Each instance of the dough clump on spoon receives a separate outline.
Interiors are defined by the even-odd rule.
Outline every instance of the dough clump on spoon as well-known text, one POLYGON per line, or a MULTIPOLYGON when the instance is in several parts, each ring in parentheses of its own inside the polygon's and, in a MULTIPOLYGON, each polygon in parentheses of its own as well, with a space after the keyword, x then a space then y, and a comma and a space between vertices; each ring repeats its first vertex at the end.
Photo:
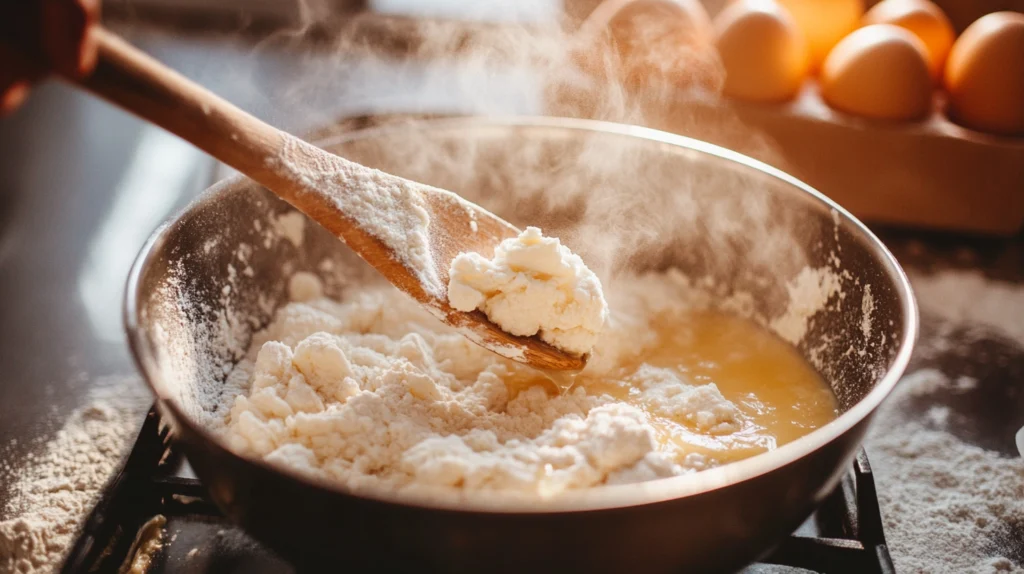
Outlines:
POLYGON ((584 263, 581 258, 566 247, 556 238, 544 237, 540 229, 528 226, 518 237, 507 239, 497 247, 493 258, 489 259, 477 253, 461 253, 453 259, 449 274, 448 299, 452 307, 460 311, 468 312, 479 309, 494 323, 510 334, 518 336, 539 336, 541 340, 568 353, 579 356, 588 353, 594 346, 608 316, 608 308, 599 279, 584 263))

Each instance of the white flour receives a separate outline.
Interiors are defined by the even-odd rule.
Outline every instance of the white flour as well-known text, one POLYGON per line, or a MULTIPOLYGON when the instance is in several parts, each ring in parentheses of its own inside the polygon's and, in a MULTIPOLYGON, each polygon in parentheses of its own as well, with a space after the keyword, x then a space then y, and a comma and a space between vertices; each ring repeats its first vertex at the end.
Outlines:
MULTIPOLYGON (((797 344, 802 340, 808 328, 810 318, 829 302, 831 298, 840 292, 840 280, 837 274, 818 269, 806 267, 787 286, 789 297, 788 312, 771 322, 772 329, 781 337, 792 344, 797 344)), ((870 315, 873 309, 865 309, 865 320, 870 322, 870 315)))
POLYGON ((911 274, 912 283, 922 312, 952 324, 992 329, 1024 346, 1024 288, 1010 283, 988 280, 979 272, 944 271, 933 275, 911 274))
POLYGON ((297 248, 301 248, 304 240, 305 225, 306 217, 301 213, 297 211, 290 211, 271 219, 272 224, 277 235, 285 238, 293 244, 297 248))
POLYGON ((134 440, 148 404, 148 394, 140 382, 132 378, 114 386, 99 388, 90 403, 75 411, 56 435, 26 467, 18 470, 16 478, 10 486, 12 495, 1 516, 7 517, 0 525, 0 573, 39 574, 55 571, 101 491, 118 467, 122 457, 134 440))
POLYGON ((542 340, 569 353, 580 355, 587 353, 594 347, 609 312, 599 280, 578 255, 573 253, 556 238, 544 237, 537 227, 529 227, 517 237, 504 240, 496 249, 492 260, 477 253, 461 253, 453 259, 449 275, 448 298, 453 308, 467 312, 479 309, 492 321, 508 333, 519 336, 539 335, 542 340))
MULTIPOLYGON (((344 304, 322 299, 285 305, 268 328, 255 336, 249 355, 228 377, 225 410, 230 409, 225 434, 231 448, 350 488, 444 486, 550 495, 572 488, 646 480, 696 471, 717 463, 694 452, 680 459, 679 452, 656 439, 658 416, 710 437, 755 432, 739 406, 725 399, 714 384, 697 384, 670 370, 644 367, 631 376, 639 407, 608 395, 588 394, 582 387, 561 395, 548 392, 527 367, 503 359, 471 342, 437 321, 413 301, 388 286, 358 289, 344 304), (517 387, 517 381, 530 382, 529 388, 517 387)), ((615 311, 587 372, 630 375, 620 369, 660 343, 650 321, 709 306, 713 299, 680 274, 671 272, 623 280, 609 294, 615 311)))
MULTIPOLYGON (((1024 564, 1013 561, 1019 557, 1001 556, 996 549, 1012 545, 1011 539, 1024 530, 1024 460, 981 448, 957 436, 949 407, 937 401, 928 408, 928 402, 942 395, 969 393, 978 382, 968 376, 926 368, 905 376, 880 411, 866 444, 875 472, 886 537, 897 571, 903 574, 1024 573, 1024 564), (911 402, 918 408, 927 407, 924 413, 914 411, 911 402)), ((935 356, 964 341, 947 339, 942 333, 954 327, 971 337, 990 331, 1024 344, 1021 316, 1024 312, 1024 287, 988 280, 978 273, 948 271, 932 275, 910 274, 924 319, 939 322, 939 333, 923 340, 917 354, 923 357, 935 356)))
POLYGON ((267 159, 291 171, 294 178, 312 193, 327 194, 339 210, 360 223, 361 227, 385 244, 399 261, 418 278, 427 291, 439 297, 443 288, 436 272, 431 252, 429 235, 430 215, 422 192, 429 186, 407 180, 343 159, 288 135, 279 157, 267 159))
POLYGON ((1009 458, 964 442, 947 429, 949 407, 934 407, 919 419, 911 418, 901 409, 902 403, 912 397, 932 394, 940 387, 967 386, 964 381, 954 381, 937 371, 926 368, 905 377, 878 416, 867 443, 876 476, 886 538, 898 572, 912 574, 1024 572, 1024 568, 1009 559, 992 553, 998 537, 1012 534, 1000 532, 1000 528, 1008 524, 1024 527, 1024 460, 1009 458))

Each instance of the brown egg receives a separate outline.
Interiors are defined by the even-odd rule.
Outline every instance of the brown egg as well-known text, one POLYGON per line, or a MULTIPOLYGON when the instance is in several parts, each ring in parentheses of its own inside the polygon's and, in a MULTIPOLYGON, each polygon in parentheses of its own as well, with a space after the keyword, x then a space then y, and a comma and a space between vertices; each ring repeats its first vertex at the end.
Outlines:
POLYGON ((946 64, 944 82, 948 95, 950 116, 956 122, 976 130, 1007 135, 1024 135, 1024 14, 1009 12, 997 12, 982 17, 968 27, 953 45, 946 64))
POLYGON ((772 0, 738 0, 725 8, 716 18, 714 22, 718 52, 726 71, 723 94, 741 100, 768 102, 783 101, 795 96, 807 75, 808 65, 808 50, 802 34, 789 14, 772 0))
POLYGON ((883 0, 867 12, 862 21, 864 25, 888 23, 907 29, 923 42, 928 52, 930 70, 934 79, 940 81, 946 58, 956 36, 953 27, 943 11, 929 0, 883 0))
POLYGON ((600 57, 608 43, 618 56, 618 74, 625 83, 634 87, 664 82, 681 87, 700 86, 717 91, 723 78, 713 47, 713 35, 709 15, 698 0, 605 0, 581 25, 577 34, 591 53, 583 67, 593 72, 595 67, 606 68, 608 63, 600 57))
POLYGON ((789 11, 806 38, 810 55, 811 72, 817 71, 832 48, 844 37, 858 27, 860 20, 864 13, 864 0, 779 0, 780 4, 789 11))
POLYGON ((671 23, 671 29, 684 43, 701 42, 711 39, 711 20, 703 5, 697 0, 615 0, 603 3, 594 14, 599 17, 606 7, 610 13, 606 23, 615 39, 635 47, 646 45, 648 40, 655 38, 663 29, 655 24, 659 22, 671 23))
POLYGON ((884 120, 919 120, 930 112, 932 100, 932 81, 929 74, 925 47, 918 38, 903 28, 887 24, 866 26, 853 32, 836 45, 824 62, 820 80, 823 98, 832 108, 863 117, 884 120))

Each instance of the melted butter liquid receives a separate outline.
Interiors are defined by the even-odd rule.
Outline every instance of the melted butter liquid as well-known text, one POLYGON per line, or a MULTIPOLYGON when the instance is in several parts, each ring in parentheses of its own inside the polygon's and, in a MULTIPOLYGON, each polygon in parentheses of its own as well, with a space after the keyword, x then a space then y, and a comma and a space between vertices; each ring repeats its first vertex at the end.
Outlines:
POLYGON ((725 398, 735 404, 744 415, 745 422, 738 432, 723 434, 702 433, 692 426, 648 412, 663 444, 678 450, 680 460, 690 453, 702 453, 712 465, 743 459, 775 448, 803 436, 835 419, 838 412, 836 400, 830 388, 811 365, 790 345, 754 322, 718 311, 702 311, 654 322, 653 326, 659 335, 657 344, 632 364, 624 366, 615 378, 595 378, 584 372, 574 382, 585 387, 590 394, 607 394, 641 408, 640 390, 623 381, 643 364, 676 370, 683 380, 695 385, 714 383, 725 398))

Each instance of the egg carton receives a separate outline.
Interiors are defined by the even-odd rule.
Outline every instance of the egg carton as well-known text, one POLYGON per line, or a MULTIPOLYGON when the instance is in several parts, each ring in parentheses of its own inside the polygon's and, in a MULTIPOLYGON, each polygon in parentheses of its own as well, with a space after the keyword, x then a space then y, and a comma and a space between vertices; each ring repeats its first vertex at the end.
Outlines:
MULTIPOLYGON (((932 114, 924 120, 909 122, 888 122, 865 119, 834 110, 822 100, 817 82, 810 80, 794 100, 778 104, 763 104, 721 99, 694 104, 711 107, 714 113, 733 113, 748 126, 772 139, 787 163, 779 166, 835 200, 865 222, 1003 236, 1017 234, 1024 226, 1024 137, 1006 137, 981 133, 955 124, 946 117, 943 94, 937 92, 932 114)), ((754 151, 749 153, 768 163, 776 163, 771 156, 754 151)))

